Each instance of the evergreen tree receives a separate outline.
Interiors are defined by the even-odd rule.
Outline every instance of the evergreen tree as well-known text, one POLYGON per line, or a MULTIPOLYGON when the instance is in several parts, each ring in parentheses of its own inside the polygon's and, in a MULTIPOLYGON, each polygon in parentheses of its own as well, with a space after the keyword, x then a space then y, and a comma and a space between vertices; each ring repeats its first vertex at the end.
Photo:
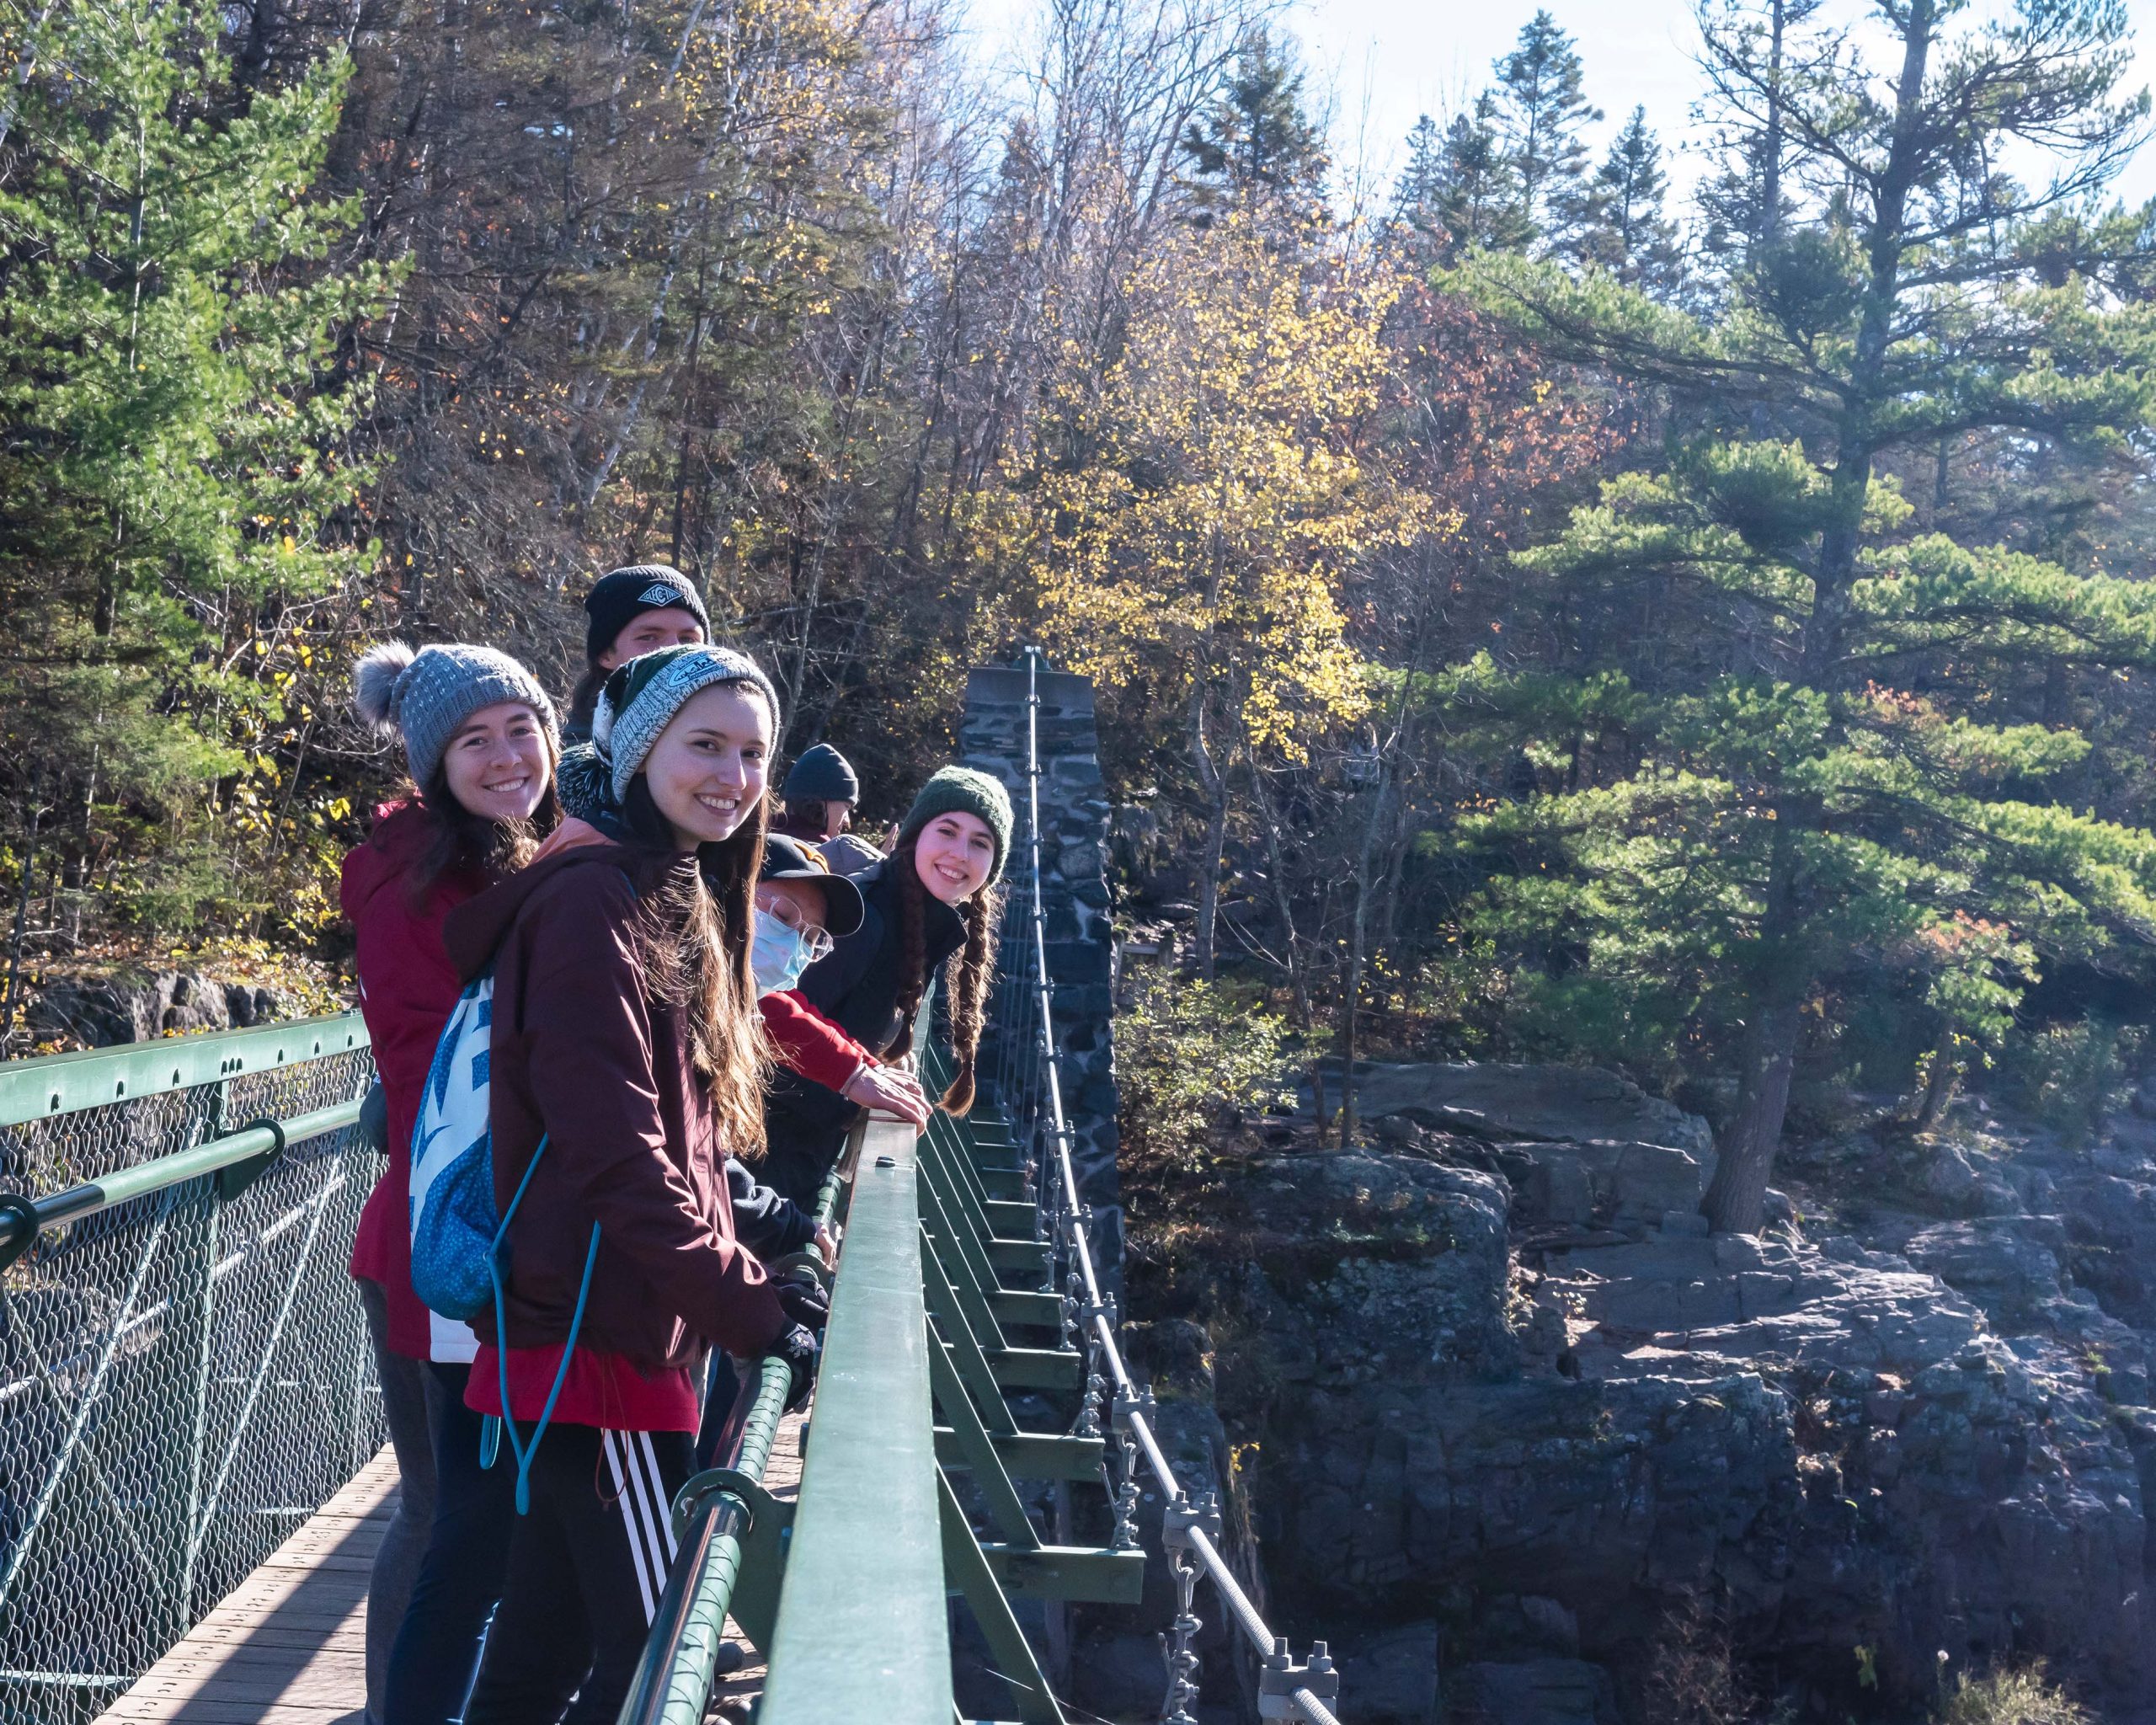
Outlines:
POLYGON ((1588 158, 1587 147, 1578 136, 1583 127, 1603 117, 1583 97, 1583 67, 1572 38, 1561 29, 1547 10, 1540 10, 1520 31, 1516 49, 1494 63, 1498 79, 1494 117, 1507 160, 1518 180, 1524 213, 1547 248, 1561 248, 1581 221, 1588 158))
POLYGON ((339 382, 334 341, 382 297, 381 273, 323 267, 358 211, 313 195, 347 77, 341 53, 320 60, 280 89, 237 93, 211 0, 111 0, 51 9, 24 66, 0 179, 0 608, 16 649, 0 661, 0 773, 77 902, 94 890, 122 915, 184 927, 208 903, 233 904, 236 879, 259 875, 275 825, 259 779, 296 665, 285 650, 307 602, 360 575, 370 561, 354 509, 367 473, 339 450, 365 397, 339 382))
POLYGON ((1302 109, 1303 77, 1262 32, 1247 42, 1219 99, 1186 131, 1183 145, 1203 220, 1230 208, 1270 207, 1300 214, 1314 213, 1321 202, 1329 161, 1320 133, 1302 109))
POLYGON ((1645 106, 1639 106, 1613 142, 1582 202, 1582 227, 1575 244, 1578 258, 1609 273, 1620 281, 1661 299, 1672 296, 1682 280, 1684 259, 1674 223, 1664 215, 1666 185, 1658 141, 1646 123, 1645 106))
POLYGON ((1512 252, 1526 247, 1534 233, 1518 177, 1497 133, 1496 98, 1486 90, 1470 111, 1453 116, 1417 190, 1423 200, 1417 227, 1425 220, 1438 258, 1445 261, 1470 248, 1512 252))
POLYGON ((1838 1028, 1838 977, 1897 968, 1928 999, 1943 1058, 2000 1032, 2040 962, 2156 938, 2156 838, 2077 808, 2063 788, 2092 746, 2073 703, 2049 698, 2060 681, 2156 664, 2156 589, 2011 547, 1920 531, 1892 473, 1897 460, 1972 435, 2010 434, 2031 458, 2047 449, 2127 451, 2156 409, 2156 318, 2095 284, 2096 251, 2063 259, 2053 213, 2083 206, 2116 174, 2148 107, 2116 91, 2128 63, 2123 9, 2111 0, 2025 0, 2005 22, 1953 24, 1956 0, 1911 0, 1891 12, 1893 40, 1882 72, 1817 35, 1796 57, 1839 72, 1762 91, 1750 38, 1710 21, 1706 49, 1732 134, 1782 132, 1780 181, 1790 207, 1712 323, 1697 322, 1611 281, 1512 259, 1477 264, 1470 286, 1497 312, 1570 355, 1679 392, 1696 427, 1664 473, 1625 475, 1529 565, 1575 623, 1577 672, 1534 681, 1484 665, 1461 676, 1455 692, 1521 718, 1538 793, 1469 827, 1513 872, 1490 891, 1486 921, 1512 940, 1559 942, 1573 967, 1550 983, 1577 1017, 1598 998, 1637 1035, 1709 1051, 1725 1024, 1737 1087, 1705 1210, 1719 1229, 1757 1228, 1801 1048, 1838 1028), (2051 179, 2024 186, 1996 167, 2020 145, 2051 152, 2051 179), (1620 611, 1652 620, 1630 633, 1591 625, 1620 611), (2028 245, 2042 231, 2052 276, 2039 276, 2028 245))

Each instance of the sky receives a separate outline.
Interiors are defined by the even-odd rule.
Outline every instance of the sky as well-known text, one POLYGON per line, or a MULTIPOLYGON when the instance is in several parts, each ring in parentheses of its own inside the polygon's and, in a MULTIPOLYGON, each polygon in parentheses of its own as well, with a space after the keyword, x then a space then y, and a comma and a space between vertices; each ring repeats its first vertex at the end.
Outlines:
MULTIPOLYGON (((1350 188, 1359 165, 1366 184, 1387 189, 1401 156, 1401 142, 1422 112, 1443 120, 1491 80, 1492 66, 1536 10, 1538 0, 1291 0, 1287 21, 1299 43, 1311 92, 1331 111, 1333 156, 1350 188)), ((1588 134, 1593 158, 1636 104, 1642 104, 1663 146, 1673 186, 1688 190, 1702 166, 1698 152, 1686 151, 1694 128, 1689 110, 1702 82, 1692 56, 1696 37, 1691 0, 1540 0, 1577 41, 1583 61, 1586 94, 1606 115, 1588 134)), ((970 0, 974 45, 992 61, 1001 58, 1020 20, 1033 12, 1040 0, 970 0)), ((2134 83, 2156 88, 2156 0, 2125 0, 2138 47, 2134 83)), ((2156 143, 2143 148, 2117 184, 2120 195, 2135 204, 2156 196, 2156 143)), ((1870 13, 1865 0, 1827 0, 1827 15, 1859 24, 1870 13)), ((1975 0, 1977 12, 2004 11, 2010 0, 1975 0)))
MULTIPOLYGON (((1491 79, 1492 61, 1507 51, 1538 7, 1534 0, 1296 0, 1289 19, 1302 45, 1312 85, 1329 85, 1333 93, 1335 158, 1344 168, 1360 161, 1378 184, 1389 184, 1404 136, 1424 111, 1443 118, 1491 79)), ((1577 43, 1583 63, 1586 95, 1606 116, 1590 134, 1594 156, 1636 104, 1642 104, 1668 154, 1673 182, 1688 186, 1695 176, 1684 152, 1692 126, 1689 109, 1701 84, 1692 56, 1696 36, 1690 0, 1540 0, 1577 43)), ((2126 0, 2137 38, 2136 83, 2156 88, 2156 0, 2126 0)), ((2156 195, 2156 144, 2144 147, 2119 183, 2120 195, 2136 203, 2156 195)), ((1869 10, 1860 0, 1828 0, 1828 14, 1859 22, 1869 10)))

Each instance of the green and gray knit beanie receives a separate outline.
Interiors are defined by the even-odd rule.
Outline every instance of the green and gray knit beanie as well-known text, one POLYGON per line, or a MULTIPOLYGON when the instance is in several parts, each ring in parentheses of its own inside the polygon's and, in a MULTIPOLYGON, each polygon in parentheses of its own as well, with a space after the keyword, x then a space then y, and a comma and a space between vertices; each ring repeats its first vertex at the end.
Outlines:
POLYGON ((752 658, 733 649, 706 644, 667 647, 627 661, 609 676, 599 697, 593 717, 592 741, 609 766, 611 801, 618 806, 661 734, 690 698, 705 688, 721 684, 745 684, 756 689, 768 703, 776 732, 780 706, 774 686, 752 658))
POLYGON ((1009 852, 1013 818, 1011 801, 1003 783, 987 773, 953 765, 938 770, 925 784, 901 825, 898 842, 902 846, 924 829, 930 820, 947 813, 961 812, 978 817, 990 828, 995 842, 995 856, 986 884, 992 885, 1001 875, 1009 852))

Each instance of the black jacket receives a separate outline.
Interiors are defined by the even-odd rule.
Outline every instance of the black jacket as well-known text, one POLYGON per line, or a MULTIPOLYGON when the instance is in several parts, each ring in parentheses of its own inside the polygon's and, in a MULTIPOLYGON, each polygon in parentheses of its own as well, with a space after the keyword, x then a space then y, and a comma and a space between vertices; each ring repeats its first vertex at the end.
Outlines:
MULTIPOLYGON (((832 952, 805 970, 798 991, 811 1005, 876 1055, 883 1055, 902 1026, 898 995, 902 964, 903 933, 895 873, 904 862, 889 857, 856 879, 865 901, 862 927, 835 943, 832 952)), ((792 1072, 778 1072, 766 1097, 766 1127, 775 1151, 803 1130, 820 1140, 851 1121, 857 1106, 835 1092, 792 1072)), ((923 937, 927 975, 932 978, 965 941, 964 922, 958 912, 924 892, 923 937)))

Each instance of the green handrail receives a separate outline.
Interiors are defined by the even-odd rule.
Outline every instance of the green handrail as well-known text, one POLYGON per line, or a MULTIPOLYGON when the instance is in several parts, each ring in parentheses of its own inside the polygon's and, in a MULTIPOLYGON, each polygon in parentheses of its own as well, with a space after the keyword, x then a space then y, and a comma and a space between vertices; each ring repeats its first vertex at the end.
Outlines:
POLYGON ((726 1622, 742 1573, 746 1539, 760 1511, 749 1488, 760 1485, 791 1387, 792 1370, 782 1359, 762 1359, 737 1453, 728 1469, 697 1475, 686 1484, 675 1508, 680 1548, 656 1610, 643 1659, 619 1717, 621 1725, 702 1725, 715 1676, 726 1622))
POLYGON ((170 1038, 63 1055, 0 1061, 0 1127, 19 1124, 166 1092, 189 1088, 369 1046, 368 1033, 360 1013, 354 1012, 291 1021, 248 1029, 170 1038))
POLYGON ((877 1720, 879 1725, 951 1725, 954 1712, 919 1237, 916 1132, 903 1122, 873 1116, 864 1130, 854 1172, 846 1235, 819 1372, 809 1445, 779 1602, 760 1725, 827 1725, 830 1721, 877 1720))
POLYGON ((44 1228, 80 1219, 189 1180, 273 1156, 291 1145, 339 1130, 356 1124, 361 1106, 356 1099, 281 1120, 255 1122, 235 1133, 40 1198, 0 1194, 0 1269, 4 1269, 29 1250, 44 1228))

